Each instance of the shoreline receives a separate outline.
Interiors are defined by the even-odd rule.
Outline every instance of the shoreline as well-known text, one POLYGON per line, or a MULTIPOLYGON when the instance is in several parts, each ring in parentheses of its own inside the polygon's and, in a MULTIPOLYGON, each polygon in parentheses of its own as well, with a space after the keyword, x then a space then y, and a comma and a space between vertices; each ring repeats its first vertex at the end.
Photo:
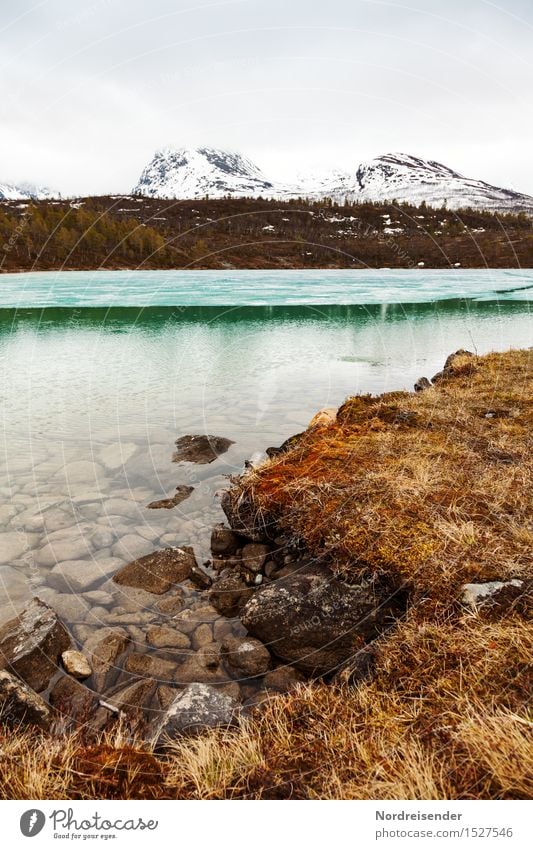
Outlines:
MULTIPOLYGON (((476 440, 487 451, 481 432, 489 427, 493 446, 483 462, 488 474, 496 462, 499 474, 514 475, 514 462, 526 473, 525 461, 518 460, 527 393, 519 394, 529 376, 527 350, 478 357, 462 350, 449 357, 442 371, 430 381, 418 380, 415 393, 397 392, 348 399, 338 410, 321 411, 305 431, 290 438, 279 448, 268 449, 269 461, 248 470, 225 492, 222 505, 231 529, 217 526, 212 534, 213 571, 207 576, 182 548, 166 562, 142 558, 122 568, 113 580, 146 593, 147 578, 169 581, 193 579, 204 598, 204 619, 210 606, 218 614, 240 619, 247 632, 242 636, 222 636, 222 657, 211 636, 198 647, 209 683, 197 681, 200 667, 184 664, 193 680, 180 683, 203 710, 201 724, 214 729, 236 723, 237 702, 230 682, 259 675, 270 680, 264 695, 250 695, 245 714, 252 710, 252 731, 268 736, 268 718, 290 713, 289 704, 317 711, 324 700, 360 711, 364 692, 373 692, 377 704, 412 679, 421 693, 436 685, 433 672, 453 644, 461 657, 462 675, 470 676, 478 724, 486 686, 478 677, 477 665, 484 665, 492 697, 517 714, 521 713, 519 677, 514 679, 515 698, 497 683, 519 660, 528 638, 526 626, 531 576, 517 565, 511 572, 491 562, 474 570, 467 555, 473 531, 456 530, 465 561, 451 580, 432 565, 432 579, 421 579, 426 562, 439 562, 435 544, 420 524, 420 542, 412 534, 402 537, 402 512, 395 513, 394 536, 400 544, 396 551, 382 532, 377 551, 375 541, 357 555, 337 538, 345 497, 330 518, 327 500, 318 523, 304 496, 313 479, 299 485, 309 451, 325 456, 313 474, 328 474, 334 451, 348 451, 352 463, 361 441, 369 446, 384 439, 401 440, 406 463, 414 436, 436 442, 440 415, 450 415, 440 402, 474 405, 476 440), (213 693, 221 661, 231 674, 225 692, 213 693), (490 672, 483 657, 496 638, 501 656, 491 649, 495 666, 490 672), (495 434, 513 434, 513 447, 499 448, 495 434), (492 404, 479 420, 479 406, 489 396, 492 404), (287 486, 292 493, 289 506, 281 508, 287 486), (431 427, 423 417, 431 410, 431 427), (509 649, 522 645, 517 656, 509 649), (318 683, 303 684, 309 676, 318 683)), ((104 696, 94 708, 100 721, 115 722, 117 709, 127 719, 134 741, 146 735, 144 716, 153 693, 154 670, 130 660, 130 681, 118 702, 104 696)), ((89 708, 86 686, 68 676, 52 709, 71 716, 89 708)), ((159 708, 177 745, 188 751, 186 727, 168 716, 179 697, 167 692, 167 703, 159 708)), ((106 675, 105 664, 130 657, 118 635, 91 658, 106 675)), ((454 709, 444 691, 437 699, 438 710, 431 721, 449 721, 454 709)), ((26 707, 39 727, 49 722, 38 696, 30 706, 27 692, 26 707)), ((170 631, 185 608, 179 601, 172 614, 174 590, 169 596, 168 623, 158 631, 170 631)), ((61 623, 52 622, 56 651, 65 650, 61 623)), ((148 752, 152 752, 161 732, 159 720, 148 736, 148 752)), ((343 538, 360 547, 359 536, 345 526, 343 538)), ((159 653, 168 676, 168 655, 160 648, 159 653)), ((452 797, 452 791, 439 788, 438 798, 452 797)), ((472 428, 472 422, 462 414, 461 427, 472 428)), ((422 462, 420 441, 414 471, 422 462)), ((415 725, 415 739, 424 739, 423 731, 415 725)), ((14 680, 21 699, 24 681, 14 680)), ((494 767, 484 767, 494 783, 494 767)), ((430 485, 425 472, 418 485, 430 485)), ((335 728, 335 715, 328 713, 328 722, 335 728)), ((237 722, 235 743, 243 732, 237 722)), ((21 678, 34 672, 19 668, 21 678)), ((217 730, 210 739, 216 751, 217 730)), ((395 716, 391 701, 385 712, 395 716)), ((97 746, 100 730, 92 734, 97 746)))

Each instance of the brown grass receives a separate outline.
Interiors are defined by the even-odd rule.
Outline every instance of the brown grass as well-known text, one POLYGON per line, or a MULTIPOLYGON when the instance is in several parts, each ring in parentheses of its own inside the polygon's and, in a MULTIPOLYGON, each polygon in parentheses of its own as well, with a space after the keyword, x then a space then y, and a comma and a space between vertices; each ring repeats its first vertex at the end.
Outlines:
POLYGON ((309 683, 288 695, 272 698, 263 710, 234 730, 216 730, 194 739, 177 740, 171 753, 158 758, 120 729, 90 747, 75 735, 57 740, 36 732, 1 733, 0 797, 25 799, 54 798, 354 798, 381 799, 530 798, 533 794, 533 723, 529 705, 532 681, 533 630, 527 604, 471 612, 457 601, 461 582, 531 575, 531 460, 528 429, 532 424, 529 352, 518 351, 456 363, 458 374, 422 395, 394 394, 379 398, 352 398, 342 407, 337 424, 309 432, 301 443, 248 478, 245 489, 259 507, 284 518, 285 529, 345 574, 383 576, 403 580, 414 590, 407 617, 377 642, 375 675, 353 687, 309 683))

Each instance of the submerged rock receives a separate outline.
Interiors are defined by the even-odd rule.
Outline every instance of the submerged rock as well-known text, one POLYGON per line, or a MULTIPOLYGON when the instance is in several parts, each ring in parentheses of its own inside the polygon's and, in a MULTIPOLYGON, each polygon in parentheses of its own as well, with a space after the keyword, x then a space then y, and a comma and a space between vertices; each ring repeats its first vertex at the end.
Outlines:
POLYGON ((150 502, 147 506, 148 509, 171 509, 187 499, 194 490, 193 486, 180 485, 176 487, 176 492, 173 496, 155 501, 150 502))
POLYGON ((241 620, 248 632, 266 644, 272 653, 309 675, 324 675, 332 672, 344 661, 351 656, 367 641, 374 638, 382 627, 389 621, 396 605, 389 600, 384 603, 372 587, 367 585, 353 586, 342 583, 326 568, 315 568, 285 578, 258 589, 241 612, 241 620))
POLYGON ((204 729, 220 726, 228 726, 234 723, 237 711, 239 706, 235 699, 206 684, 198 683, 192 683, 177 696, 167 709, 162 718, 157 724, 151 735, 152 742, 159 748, 177 736, 196 734, 204 729))
POLYGON ((207 464, 212 462, 219 456, 225 453, 234 442, 226 438, 212 435, 187 435, 176 440, 176 445, 177 449, 173 454, 172 460, 175 462, 185 461, 200 464, 207 464))
POLYGON ((221 577, 214 582, 209 593, 209 599, 212 606, 222 615, 231 618, 235 617, 252 596, 254 591, 246 584, 239 574, 235 573, 221 577))
POLYGON ((109 628, 98 631, 90 637, 84 648, 91 657, 94 685, 97 691, 102 692, 109 687, 118 673, 118 659, 124 652, 129 642, 129 637, 123 629, 113 629, 109 628))
POLYGON ((2 721, 11 727, 20 723, 29 723, 47 729, 51 721, 51 715, 50 708, 43 699, 39 696, 26 684, 6 670, 1 670, 0 675, 0 706, 2 713, 2 721))
POLYGON ((271 663, 271 657, 269 651, 259 640, 249 637, 227 636, 222 643, 221 654, 224 661, 234 675, 243 676, 256 676, 264 674, 268 670, 271 663))
POLYGON ((5 624, 0 630, 0 669, 8 668, 22 679, 37 692, 44 690, 57 670, 60 655, 71 645, 70 636, 60 621, 55 611, 40 599, 34 598, 19 615, 5 624))
POLYGON ((125 566, 114 576, 113 581, 120 585, 139 588, 158 595, 165 593, 175 584, 183 581, 190 576, 192 569, 197 566, 193 550, 190 546, 181 548, 168 548, 153 552, 133 561, 125 566))

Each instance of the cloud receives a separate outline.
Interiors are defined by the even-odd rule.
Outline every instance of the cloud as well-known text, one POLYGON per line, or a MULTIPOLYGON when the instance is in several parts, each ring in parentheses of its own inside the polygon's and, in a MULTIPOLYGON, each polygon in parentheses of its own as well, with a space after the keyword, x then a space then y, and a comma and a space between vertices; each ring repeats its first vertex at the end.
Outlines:
POLYGON ((163 145, 204 143, 241 149, 273 176, 289 177, 293 171, 316 165, 351 168, 361 160, 396 149, 443 161, 471 176, 533 192, 533 178, 529 166, 533 120, 528 106, 532 80, 530 53, 532 10, 528 3, 512 0, 503 7, 484 1, 433 0, 408 6, 398 2, 350 0, 292 0, 229 0, 225 2, 96 0, 77 4, 64 0, 45 2, 3 0, 0 25, 2 135, 0 139, 0 178, 48 183, 66 193, 128 192, 155 149, 163 145))

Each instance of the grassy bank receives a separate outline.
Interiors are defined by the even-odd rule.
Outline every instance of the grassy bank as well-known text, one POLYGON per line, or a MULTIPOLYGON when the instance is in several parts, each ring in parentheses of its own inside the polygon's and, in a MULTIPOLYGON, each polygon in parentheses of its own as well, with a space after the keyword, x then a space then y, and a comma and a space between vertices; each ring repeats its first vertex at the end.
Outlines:
POLYGON ((456 358, 436 386, 421 393, 351 398, 341 407, 335 423, 308 431, 293 447, 244 478, 241 486, 257 508, 273 515, 286 531, 349 580, 395 581, 408 588, 411 600, 405 618, 376 641, 374 675, 358 683, 308 684, 284 696, 277 696, 236 731, 214 730, 198 738, 179 740, 165 759, 129 742, 123 728, 90 747, 77 735, 55 740, 38 732, 1 730, 0 795, 5 798, 368 798, 380 799, 525 798, 533 795, 533 718, 530 710, 533 634, 528 593, 512 599, 501 594, 497 602, 476 609, 460 601, 463 583, 515 579, 530 580, 533 533, 531 524, 533 391, 530 350, 456 358))

